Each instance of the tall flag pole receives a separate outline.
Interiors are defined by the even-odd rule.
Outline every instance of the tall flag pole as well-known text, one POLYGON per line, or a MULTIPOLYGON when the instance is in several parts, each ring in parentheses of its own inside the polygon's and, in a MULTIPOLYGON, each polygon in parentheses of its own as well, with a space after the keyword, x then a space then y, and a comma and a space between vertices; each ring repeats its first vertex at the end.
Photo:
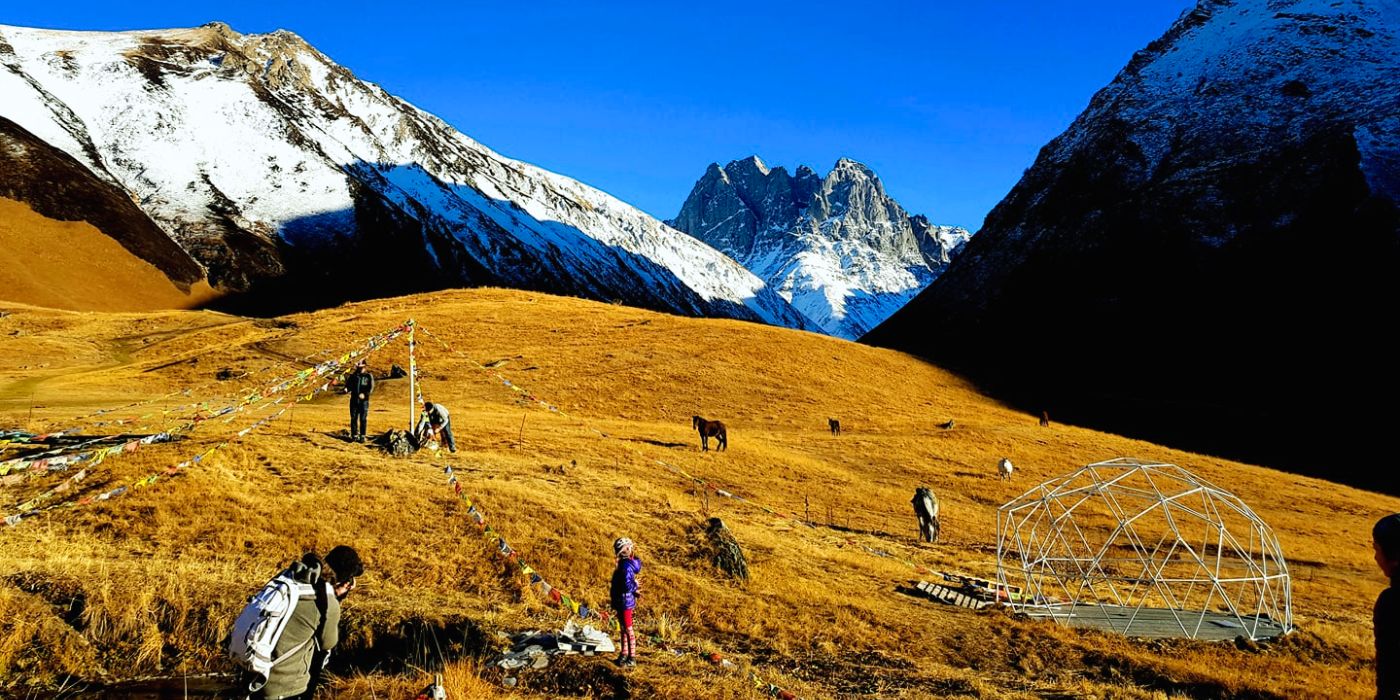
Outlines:
POLYGON ((408 335, 409 361, 408 373, 410 380, 410 386, 408 394, 408 399, 410 406, 410 422, 408 428, 410 433, 414 430, 417 415, 416 394, 416 382, 415 331, 416 325, 413 319, 409 319, 408 323, 409 329, 408 335))

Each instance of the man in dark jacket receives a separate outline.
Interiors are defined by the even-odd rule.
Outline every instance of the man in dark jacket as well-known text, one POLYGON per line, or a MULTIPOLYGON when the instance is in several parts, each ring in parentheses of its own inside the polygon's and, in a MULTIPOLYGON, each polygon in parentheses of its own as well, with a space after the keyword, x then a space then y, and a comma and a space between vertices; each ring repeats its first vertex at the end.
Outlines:
POLYGON ((372 375, 366 371, 366 361, 362 360, 357 363, 353 372, 347 376, 345 384, 350 398, 350 432, 351 440, 362 443, 365 439, 367 418, 369 410, 369 398, 374 386, 374 380, 372 375))
POLYGON ((1400 697, 1400 592, 1396 589, 1400 580, 1400 512, 1381 518, 1373 528, 1373 547, 1375 551, 1375 560, 1382 572, 1390 581, 1390 586, 1381 593, 1376 602, 1373 616, 1376 656, 1376 670, 1377 700, 1394 700, 1400 697))
POLYGON ((349 546, 339 545, 322 560, 314 553, 304 554, 300 570, 307 572, 305 583, 311 583, 316 589, 316 599, 299 600, 282 634, 277 640, 273 654, 274 665, 263 688, 254 697, 260 700, 309 700, 313 697, 330 651, 339 641, 340 602, 356 587, 356 578, 364 573, 364 567, 356 551, 349 546))

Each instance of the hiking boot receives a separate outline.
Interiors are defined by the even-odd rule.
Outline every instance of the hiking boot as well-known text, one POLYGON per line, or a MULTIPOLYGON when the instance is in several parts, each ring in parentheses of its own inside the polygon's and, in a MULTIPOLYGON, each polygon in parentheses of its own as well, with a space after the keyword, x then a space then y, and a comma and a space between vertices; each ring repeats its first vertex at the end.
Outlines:
POLYGON ((621 666, 624 668, 635 668, 637 664, 634 657, 628 657, 622 661, 621 666))

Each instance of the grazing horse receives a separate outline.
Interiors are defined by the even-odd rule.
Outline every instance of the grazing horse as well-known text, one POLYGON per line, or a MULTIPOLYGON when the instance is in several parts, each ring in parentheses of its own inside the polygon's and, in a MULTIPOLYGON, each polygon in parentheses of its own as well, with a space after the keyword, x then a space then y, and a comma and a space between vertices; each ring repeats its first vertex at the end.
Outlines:
POLYGON ((723 423, 719 421, 709 421, 697 415, 693 417, 693 427, 698 430, 702 443, 702 451, 709 451, 708 442, 710 437, 717 437, 717 451, 727 450, 727 432, 723 423))
POLYGON ((840 420, 833 418, 828 418, 829 427, 831 434, 840 436, 841 432, 840 420))

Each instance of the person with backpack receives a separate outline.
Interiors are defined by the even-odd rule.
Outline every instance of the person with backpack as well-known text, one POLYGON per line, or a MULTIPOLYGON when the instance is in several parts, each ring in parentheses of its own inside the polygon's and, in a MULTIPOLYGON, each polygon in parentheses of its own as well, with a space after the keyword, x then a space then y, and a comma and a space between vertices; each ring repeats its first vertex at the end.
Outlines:
POLYGON ((441 436, 442 441, 452 453, 456 452, 455 444, 448 410, 440 404, 425 401, 419 423, 414 432, 420 446, 424 445, 432 439, 441 436))
POLYGON ((365 570, 357 552, 349 546, 339 545, 322 559, 313 552, 305 555, 276 576, 251 599, 235 623, 229 639, 228 653, 241 672, 238 688, 242 696, 256 700, 311 699, 331 651, 339 641, 339 622, 342 600, 356 588, 356 580, 365 570))
POLYGON ((1394 700, 1400 697, 1400 593, 1397 589, 1400 585, 1400 512, 1382 517, 1373 527, 1373 548, 1377 565, 1390 584, 1377 598, 1373 613, 1375 648, 1376 700, 1394 700))
POLYGON ((366 371, 366 360, 360 360, 356 365, 353 372, 346 377, 345 384, 350 400, 350 440, 357 442, 365 442, 367 418, 369 410, 369 398, 374 386, 374 377, 366 371))
POLYGON ((635 651, 636 635, 633 625, 633 612, 640 594, 637 577, 642 569, 642 563, 635 553, 635 544, 627 536, 616 540, 614 544, 614 552, 617 559, 617 565, 611 579, 610 594, 610 602, 619 622, 619 656, 616 661, 618 665, 626 667, 635 667, 635 651))

